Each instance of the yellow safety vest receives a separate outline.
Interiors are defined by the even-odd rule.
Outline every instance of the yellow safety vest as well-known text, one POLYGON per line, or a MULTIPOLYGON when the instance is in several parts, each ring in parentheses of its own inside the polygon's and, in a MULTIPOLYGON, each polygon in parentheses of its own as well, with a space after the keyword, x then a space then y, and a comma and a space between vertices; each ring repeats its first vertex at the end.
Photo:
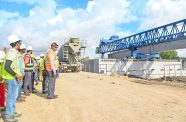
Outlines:
POLYGON ((6 71, 5 66, 6 60, 10 53, 14 53, 15 54, 15 58, 14 58, 12 63, 11 66, 10 66, 13 71, 19 75, 22 76, 21 71, 20 73, 20 69, 18 57, 18 53, 17 53, 12 49, 10 49, 6 54, 4 61, 4 63, 2 71, 2 75, 3 79, 8 80, 12 80, 16 78, 17 77, 12 75, 6 71))
POLYGON ((43 71, 44 69, 45 71, 44 60, 42 57, 39 64, 41 70, 43 71))

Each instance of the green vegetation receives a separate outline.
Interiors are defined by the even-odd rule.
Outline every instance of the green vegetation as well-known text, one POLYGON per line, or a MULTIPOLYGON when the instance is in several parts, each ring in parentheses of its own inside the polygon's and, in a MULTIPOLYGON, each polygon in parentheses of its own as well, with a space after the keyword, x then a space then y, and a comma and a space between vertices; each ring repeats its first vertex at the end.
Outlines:
POLYGON ((162 59, 179 59, 178 54, 177 56, 177 51, 168 51, 164 52, 161 52, 160 55, 162 59))

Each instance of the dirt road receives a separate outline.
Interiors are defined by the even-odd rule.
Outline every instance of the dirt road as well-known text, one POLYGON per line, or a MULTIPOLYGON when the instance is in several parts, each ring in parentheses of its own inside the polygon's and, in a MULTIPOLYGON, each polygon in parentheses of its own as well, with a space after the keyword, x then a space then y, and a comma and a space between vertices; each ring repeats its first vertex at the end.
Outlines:
POLYGON ((56 88, 56 92, 59 96, 58 99, 51 100, 47 100, 41 93, 41 84, 37 86, 38 92, 37 94, 33 94, 26 98, 26 102, 17 104, 17 111, 23 114, 21 118, 20 117, 20 122, 186 122, 186 89, 162 85, 151 84, 151 85, 136 83, 130 81, 134 79, 130 79, 123 77, 109 76, 105 76, 96 74, 84 73, 71 73, 67 74, 62 74, 60 79, 57 80, 56 88))

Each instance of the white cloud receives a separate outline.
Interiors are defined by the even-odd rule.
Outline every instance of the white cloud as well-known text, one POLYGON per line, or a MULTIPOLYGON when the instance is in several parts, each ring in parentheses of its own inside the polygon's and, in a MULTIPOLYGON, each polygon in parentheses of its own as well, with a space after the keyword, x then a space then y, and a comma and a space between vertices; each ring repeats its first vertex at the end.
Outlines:
POLYGON ((144 11, 144 15, 142 23, 139 28, 141 30, 147 29, 160 26, 163 25, 173 22, 183 19, 185 19, 186 17, 185 10, 186 12, 186 0, 149 0, 144 11))
POLYGON ((15 12, 13 13, 2 10, 0 12, 0 27, 4 25, 2 24, 4 24, 8 21, 13 20, 11 19, 15 19, 20 16, 19 13, 15 12))
POLYGON ((88 12, 91 12, 93 8, 94 7, 98 6, 99 7, 100 6, 97 2, 93 1, 89 1, 86 9, 88 12))
MULTIPOLYGON (((137 18, 131 14, 130 8, 130 3, 126 0, 109 1, 107 0, 99 0, 89 1, 86 8, 77 9, 67 8, 57 9, 56 6, 57 3, 53 0, 47 0, 47 1, 36 4, 35 7, 30 10, 28 17, 19 17, 16 19, 11 21, 7 20, 2 26, 5 30, 0 30, 0 33, 6 33, 5 36, 1 37, 4 41, 9 34, 15 34, 22 38, 25 44, 33 46, 35 50, 40 51, 46 50, 49 48, 51 41, 56 41, 61 44, 65 38, 74 37, 79 37, 84 40, 88 40, 88 45, 87 54, 93 55, 96 50, 91 50, 99 43, 99 39, 103 37, 108 37, 114 34, 122 32, 117 32, 117 26, 123 23, 127 23, 135 20, 137 18)), ((21 2, 25 2, 27 0, 20 0, 21 2)), ((8 0, 11 1, 19 1, 17 0, 8 0)), ((31 2, 34 3, 34 0, 31 2)), ((130 32, 125 32, 128 33, 130 32)))
MULTIPOLYGON (((143 21, 142 22, 139 28, 139 30, 144 30, 160 26, 177 21, 181 20, 186 18, 185 10, 186 12, 186 0, 149 0, 144 11, 143 21)), ((177 50, 179 56, 186 56, 186 49, 181 49, 183 50, 177 50)))
POLYGON ((29 11, 29 16, 34 16, 36 13, 32 10, 29 11))

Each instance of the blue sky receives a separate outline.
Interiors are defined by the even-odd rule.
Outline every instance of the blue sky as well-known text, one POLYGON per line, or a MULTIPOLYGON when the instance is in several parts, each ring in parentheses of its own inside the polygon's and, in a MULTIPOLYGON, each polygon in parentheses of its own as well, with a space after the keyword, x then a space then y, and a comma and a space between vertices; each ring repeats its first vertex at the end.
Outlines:
POLYGON ((0 10, 5 10, 9 12, 19 12, 21 16, 28 16, 29 12, 30 9, 34 7, 34 5, 26 4, 27 3, 23 3, 19 4, 21 3, 12 2, 0 1, 0 10))
MULTIPOLYGON (((14 12, 16 11, 20 13, 20 15, 24 16, 28 16, 29 15, 29 11, 37 4, 28 4, 25 2, 20 2, 22 3, 16 2, 9 2, 5 0, 1 0, 0 3, 0 8, 1 10, 5 10, 10 12, 14 12)), ((82 8, 86 8, 86 7, 88 0, 56 0, 57 4, 57 8, 60 8, 58 9, 63 8, 70 7, 75 9, 82 8)))
POLYGON ((76 9, 81 8, 86 8, 87 4, 89 0, 57 0, 58 6, 58 7, 63 8, 67 7, 71 7, 76 9))
MULTIPOLYGON (((107 1, 109 0, 91 0, 93 1, 85 0, 0 0, 0 39, 2 43, 0 48, 4 47, 8 47, 7 39, 9 35, 13 34, 19 36, 23 41, 27 45, 31 45, 38 52, 45 52, 49 48, 49 44, 54 40, 60 44, 67 40, 71 37, 78 37, 88 42, 87 49, 87 55, 95 56, 95 47, 98 46, 100 38, 108 38, 112 35, 119 35, 120 37, 124 37, 133 34, 162 25, 186 18, 186 14, 182 11, 186 11, 186 0, 119 0, 107 1)), ((185 55, 186 51, 181 51, 180 55, 185 55)))

